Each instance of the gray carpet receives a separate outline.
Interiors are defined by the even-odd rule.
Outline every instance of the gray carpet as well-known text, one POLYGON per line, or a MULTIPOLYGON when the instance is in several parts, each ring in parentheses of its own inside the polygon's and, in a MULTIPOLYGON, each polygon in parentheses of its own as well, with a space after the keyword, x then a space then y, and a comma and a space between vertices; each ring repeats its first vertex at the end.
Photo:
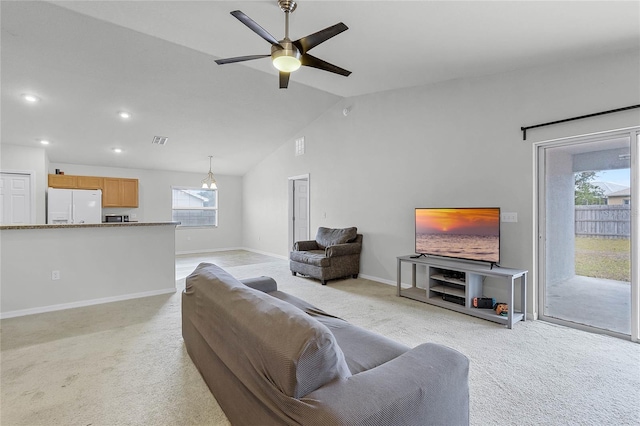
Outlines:
MULTIPOLYGON (((216 262, 238 278, 265 275, 275 278, 280 288, 348 321, 411 346, 426 342, 442 343, 458 350, 470 357, 471 424, 476 425, 636 425, 640 424, 640 345, 606 336, 588 333, 538 321, 518 322, 512 331, 494 323, 395 296, 395 287, 362 279, 334 281, 323 287, 317 281, 291 276, 285 261, 245 252, 229 252, 179 259, 177 269, 179 290, 184 286, 184 277, 201 260, 216 262)), ((3 320, 1 324, 1 357, 0 422, 4 425, 229 425, 225 417, 184 350, 180 328, 180 291, 173 294, 3 320)))

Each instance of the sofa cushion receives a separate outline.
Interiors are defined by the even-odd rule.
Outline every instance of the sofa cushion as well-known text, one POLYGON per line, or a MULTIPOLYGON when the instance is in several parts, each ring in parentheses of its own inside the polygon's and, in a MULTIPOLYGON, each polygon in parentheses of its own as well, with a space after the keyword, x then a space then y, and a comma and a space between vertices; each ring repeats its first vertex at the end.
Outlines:
POLYGON ((343 354, 334 337, 327 327, 290 304, 244 285, 216 265, 202 262, 186 280, 186 293, 196 295, 196 317, 194 324, 207 342, 225 364, 252 392, 265 394, 277 391, 294 398, 300 398, 332 380, 349 377, 350 373, 343 354))
POLYGON ((303 300, 284 292, 278 291, 272 291, 269 295, 292 304, 328 327, 334 335, 338 344, 343 352, 350 371, 353 375, 369 370, 385 363, 407 352, 411 348, 383 336, 358 327, 338 317, 331 315, 303 300))
POLYGON ((347 243, 356 239, 357 235, 357 228, 353 227, 341 229, 336 229, 321 227, 319 226, 315 240, 321 249, 334 245, 347 243))
POLYGON ((331 263, 330 258, 326 257, 324 250, 313 250, 309 251, 294 251, 290 252, 290 260, 298 262, 315 266, 324 267, 328 267, 331 263))
POLYGON ((330 329, 344 354, 348 366, 353 375, 372 369, 394 359, 408 351, 411 348, 383 336, 361 328, 342 320, 337 320, 334 318, 327 317, 317 319, 330 329))

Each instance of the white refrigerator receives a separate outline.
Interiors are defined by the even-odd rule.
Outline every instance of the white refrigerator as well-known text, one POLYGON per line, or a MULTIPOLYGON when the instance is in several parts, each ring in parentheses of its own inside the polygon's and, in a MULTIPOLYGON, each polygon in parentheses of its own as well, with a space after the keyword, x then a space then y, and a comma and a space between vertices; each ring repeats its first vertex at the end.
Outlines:
POLYGON ((102 194, 101 190, 82 190, 66 189, 48 188, 47 213, 47 224, 97 224, 102 222, 102 194))

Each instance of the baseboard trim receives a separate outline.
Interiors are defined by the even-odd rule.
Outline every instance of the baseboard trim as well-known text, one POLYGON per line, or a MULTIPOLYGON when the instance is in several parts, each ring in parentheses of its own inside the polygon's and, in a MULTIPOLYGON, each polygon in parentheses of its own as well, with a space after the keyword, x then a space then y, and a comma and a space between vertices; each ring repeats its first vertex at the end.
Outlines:
POLYGON ((176 293, 176 287, 164 289, 130 294, 82 301, 68 303, 41 307, 18 310, 0 313, 0 319, 5 319, 62 310, 108 303, 133 299, 172 293, 176 293))
POLYGON ((288 256, 277 255, 277 254, 272 253, 244 247, 245 248, 240 248, 243 250, 272 257, 277 258, 283 260, 289 260, 288 256))
POLYGON ((241 247, 232 247, 230 248, 226 248, 204 249, 194 250, 180 251, 176 251, 175 254, 176 256, 181 255, 185 255, 200 254, 225 251, 242 250, 248 250, 248 249, 241 247))
POLYGON ((288 260, 288 256, 284 256, 268 252, 258 250, 246 247, 231 247, 227 248, 203 249, 198 250, 180 251, 176 251, 175 256, 184 255, 203 254, 215 252, 229 251, 238 250, 242 250, 264 255, 272 257, 283 260, 288 260))
MULTIPOLYGON (((276 258, 285 261, 289 260, 288 256, 284 256, 276 254, 247 247, 233 247, 229 248, 204 249, 200 250, 184 251, 176 252, 176 255, 184 255, 203 254, 207 253, 216 252, 236 250, 243 250, 259 254, 276 258)), ((363 274, 359 274, 359 277, 372 281, 378 282, 389 285, 395 286, 397 285, 396 281, 381 278, 374 276, 363 274)))
POLYGON ((396 286, 397 286, 397 282, 395 281, 390 280, 377 277, 364 274, 359 274, 359 277, 361 277, 368 280, 377 282, 389 285, 396 286))

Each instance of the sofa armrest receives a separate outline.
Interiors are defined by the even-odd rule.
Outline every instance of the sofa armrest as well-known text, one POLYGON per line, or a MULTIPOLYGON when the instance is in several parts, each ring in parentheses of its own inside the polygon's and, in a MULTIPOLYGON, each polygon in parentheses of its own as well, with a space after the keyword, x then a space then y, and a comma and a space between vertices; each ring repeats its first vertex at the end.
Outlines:
POLYGON ((374 368, 341 380, 335 380, 305 396, 302 400, 318 409, 317 424, 337 424, 360 425, 378 424, 469 425, 469 388, 468 383, 469 361, 466 356, 450 348, 440 345, 427 343, 418 346, 390 361, 374 368))
POLYGON ((298 251, 319 250, 320 249, 316 241, 314 240, 309 240, 305 241, 298 241, 294 243, 293 250, 298 251))
POLYGON ((238 280, 247 286, 265 293, 269 293, 277 290, 277 284, 275 280, 270 277, 263 276, 259 277, 238 280))
POLYGON ((342 244, 339 244, 327 247, 325 250, 325 257, 331 257, 340 256, 354 254, 359 254, 362 248, 361 244, 353 243, 346 243, 342 244))

